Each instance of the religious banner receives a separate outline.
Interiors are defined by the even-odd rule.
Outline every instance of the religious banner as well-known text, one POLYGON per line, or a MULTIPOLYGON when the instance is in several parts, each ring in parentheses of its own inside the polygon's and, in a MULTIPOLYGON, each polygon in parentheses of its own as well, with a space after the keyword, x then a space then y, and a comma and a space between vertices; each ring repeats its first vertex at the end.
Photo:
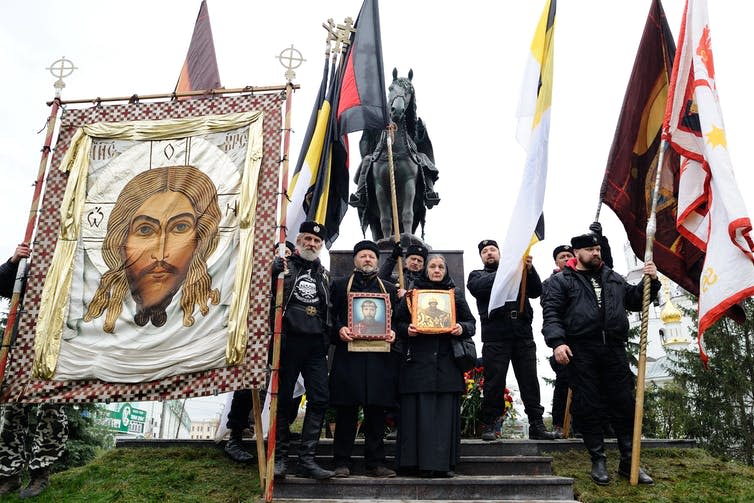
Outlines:
POLYGON ((64 111, 58 144, 48 179, 22 317, 2 401, 39 401, 148 400, 198 396, 257 386, 264 382, 270 299, 269 283, 276 210, 282 98, 277 94, 109 106, 64 111))

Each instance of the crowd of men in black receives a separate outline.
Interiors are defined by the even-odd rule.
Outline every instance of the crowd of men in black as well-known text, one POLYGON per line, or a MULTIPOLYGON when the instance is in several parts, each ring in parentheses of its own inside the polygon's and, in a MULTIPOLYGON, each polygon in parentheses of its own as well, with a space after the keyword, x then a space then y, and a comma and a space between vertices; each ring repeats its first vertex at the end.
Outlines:
MULTIPOLYGON (((397 473, 427 477, 452 477, 460 456, 460 398, 465 389, 464 377, 453 356, 452 339, 473 337, 477 324, 460 288, 450 278, 445 258, 418 244, 406 249, 405 289, 397 287, 393 269, 404 253, 398 243, 380 268, 378 244, 365 239, 353 248, 353 273, 333 281, 319 259, 327 229, 314 222, 303 222, 293 244, 287 243, 286 258, 276 257, 272 269, 273 279, 283 272, 283 320, 280 365, 275 478, 287 477, 291 422, 299 410, 292 393, 299 374, 304 378, 307 400, 300 440, 296 476, 320 479, 349 477, 353 471, 352 453, 362 409, 366 475, 379 478, 395 477, 397 473), (375 352, 349 351, 355 337, 347 313, 350 293, 382 294, 390 300, 388 351, 375 352), (456 322, 443 333, 426 334, 413 324, 407 294, 413 289, 446 291, 455 298, 456 322), (327 408, 335 408, 334 471, 321 467, 314 458, 327 408), (398 425, 395 467, 387 467, 384 444, 386 419, 390 414, 398 425)), ((485 383, 481 410, 482 440, 496 440, 495 421, 505 411, 504 392, 508 367, 513 367, 529 422, 529 439, 548 440, 560 439, 567 389, 572 389, 572 416, 592 461, 591 477, 596 484, 609 483, 604 444, 605 428, 612 428, 620 453, 619 476, 630 476, 634 411, 634 381, 625 352, 629 326, 626 311, 642 309, 642 284, 633 286, 613 271, 609 245, 596 221, 588 232, 554 249, 555 271, 543 282, 527 256, 523 297, 488 313, 489 301, 501 254, 495 240, 482 240, 478 245, 483 268, 470 273, 466 286, 476 301, 480 320, 485 383), (550 362, 556 374, 553 414, 554 432, 545 429, 537 371, 536 345, 532 331, 533 310, 528 299, 541 297, 544 342, 554 351, 550 362)), ((0 448, 0 495, 20 488, 22 467, 29 468, 31 481, 21 497, 36 496, 49 485, 49 467, 62 451, 66 436, 65 417, 50 416, 58 408, 40 408, 37 412, 6 405, 0 448), (45 427, 28 430, 25 421, 14 421, 36 412, 38 423, 51 425, 47 437, 31 442, 31 436, 45 435, 45 427), (29 442, 36 447, 28 454, 23 446, 29 442)), ((250 426, 251 392, 236 391, 227 423, 232 433, 224 451, 235 461, 248 462, 255 458, 242 447, 242 431, 250 426)), ((0 295, 10 295, 19 259, 29 256, 29 246, 22 243, 8 262, 0 266, 0 295)), ((655 265, 649 260, 642 271, 651 277, 651 295, 654 299, 660 287, 655 265)), ((639 469, 639 483, 653 484, 651 477, 639 469)))
MULTIPOLYGON (((455 365, 451 347, 452 338, 474 336, 476 323, 463 294, 448 275, 446 259, 417 244, 406 249, 405 288, 398 289, 393 269, 404 253, 399 244, 380 267, 380 251, 375 242, 364 240, 353 248, 353 273, 333 281, 318 259, 327 230, 320 224, 305 221, 300 227, 291 256, 274 260, 273 277, 285 272, 278 417, 290 418, 298 408, 292 398, 295 381, 301 373, 307 392, 307 406, 302 428, 296 476, 320 479, 349 477, 354 469, 352 455, 360 407, 363 411, 366 475, 379 478, 394 477, 397 473, 427 477, 451 477, 460 458, 460 398, 465 388, 462 370, 455 365), (355 352, 348 349, 355 336, 348 324, 348 298, 350 293, 384 293, 390 300, 389 352, 355 352), (413 325, 408 299, 411 289, 447 290, 455 298, 456 322, 446 333, 427 335, 413 325), (334 470, 323 468, 314 459, 327 406, 335 408, 334 470), (386 417, 394 414, 398 425, 396 461, 392 468, 386 465, 384 443, 386 417)), ((573 237, 570 244, 558 246, 552 254, 557 267, 543 283, 528 256, 526 261, 523 300, 511 301, 488 314, 489 301, 500 258, 500 248, 495 240, 482 240, 478 246, 483 268, 471 272, 466 286, 476 301, 481 324, 482 354, 485 379, 481 412, 482 440, 496 440, 495 422, 505 410, 504 391, 508 368, 512 365, 529 423, 530 440, 560 439, 568 387, 573 393, 572 415, 592 460, 591 478, 598 484, 609 483, 604 446, 604 428, 612 428, 620 451, 619 476, 630 476, 634 401, 634 383, 626 355, 628 328, 627 310, 641 310, 642 285, 632 286, 613 270, 609 245, 596 221, 588 233, 573 237), (537 369, 536 345, 532 331, 533 312, 529 299, 541 297, 544 341, 554 351, 550 362, 557 375, 552 417, 555 430, 549 432, 544 424, 537 369)), ((275 476, 282 479, 288 474, 289 420, 278 421, 275 476)), ((226 452, 237 461, 252 460, 240 444, 240 433, 249 420, 228 422, 232 432, 226 452)), ((646 262, 643 272, 652 278, 652 297, 660 290, 654 263, 646 262)), ((641 469, 638 482, 650 485, 654 481, 641 469)), ((247 419, 251 399, 244 399, 243 413, 247 419)))

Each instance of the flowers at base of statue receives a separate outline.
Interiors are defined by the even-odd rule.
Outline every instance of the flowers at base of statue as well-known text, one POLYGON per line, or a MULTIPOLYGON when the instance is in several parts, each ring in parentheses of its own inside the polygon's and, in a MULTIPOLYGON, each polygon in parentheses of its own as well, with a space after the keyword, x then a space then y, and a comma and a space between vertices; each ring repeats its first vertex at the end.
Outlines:
POLYGON ((477 437, 481 432, 482 425, 480 424, 478 419, 481 408, 484 382, 483 367, 479 366, 472 369, 464 373, 465 390, 461 399, 461 433, 463 437, 477 437))
MULTIPOLYGON (((463 437, 472 438, 478 437, 481 433, 484 426, 479 419, 483 399, 484 385, 484 368, 480 366, 472 369, 464 373, 465 389, 461 401, 461 433, 463 437)), ((500 416, 495 420, 493 427, 497 437, 501 437, 503 426, 506 420, 514 421, 516 418, 516 411, 513 405, 513 397, 511 391, 507 388, 504 389, 504 408, 501 412, 500 416)))

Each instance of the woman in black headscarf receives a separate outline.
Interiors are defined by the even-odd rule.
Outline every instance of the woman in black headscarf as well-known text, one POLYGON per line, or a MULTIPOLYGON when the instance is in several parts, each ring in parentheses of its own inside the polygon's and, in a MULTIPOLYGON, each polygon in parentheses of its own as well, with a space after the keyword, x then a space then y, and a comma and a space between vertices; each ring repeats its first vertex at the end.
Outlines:
POLYGON ((433 254, 428 257, 427 265, 420 278, 414 284, 414 289, 429 290, 449 290, 454 295, 456 312, 456 323, 443 334, 420 334, 412 323, 411 313, 407 300, 412 296, 407 294, 399 306, 396 316, 396 332, 404 355, 399 378, 400 412, 397 453, 396 457, 398 468, 405 473, 418 472, 421 476, 450 477, 460 458, 460 398, 465 386, 462 372, 454 362, 451 340, 455 337, 470 338, 475 332, 475 320, 460 289, 456 288, 447 271, 447 262, 442 255, 433 254))

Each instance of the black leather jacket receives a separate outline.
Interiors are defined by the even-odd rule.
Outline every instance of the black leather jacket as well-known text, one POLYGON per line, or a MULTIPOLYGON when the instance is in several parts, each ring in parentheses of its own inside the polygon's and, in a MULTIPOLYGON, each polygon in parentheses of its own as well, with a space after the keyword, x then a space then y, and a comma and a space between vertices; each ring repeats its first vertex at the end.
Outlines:
MULTIPOLYGON (((602 287, 602 303, 604 309, 600 309, 594 289, 586 276, 575 270, 575 258, 562 271, 552 276, 546 281, 541 300, 543 311, 543 325, 542 332, 548 347, 555 348, 561 344, 582 343, 623 344, 628 340, 629 323, 626 311, 638 311, 642 309, 643 283, 632 286, 620 275, 603 264, 599 270, 602 287)), ((651 299, 655 298, 661 286, 659 280, 651 280, 651 299)))

